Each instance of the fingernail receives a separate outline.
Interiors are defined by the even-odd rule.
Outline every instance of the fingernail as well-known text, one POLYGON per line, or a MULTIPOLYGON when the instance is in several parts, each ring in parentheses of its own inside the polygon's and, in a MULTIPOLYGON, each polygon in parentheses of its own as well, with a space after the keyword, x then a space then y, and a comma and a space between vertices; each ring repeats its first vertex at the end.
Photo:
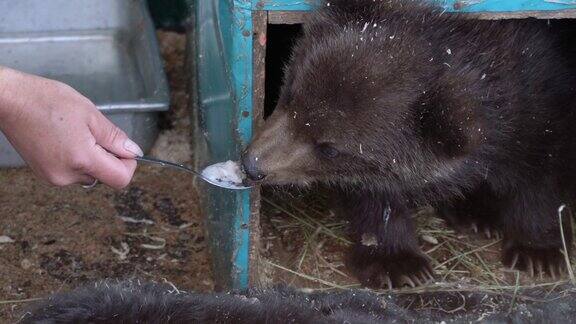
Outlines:
POLYGON ((124 148, 131 153, 139 157, 141 157, 144 155, 142 150, 136 143, 129 139, 127 139, 124 143, 124 148))

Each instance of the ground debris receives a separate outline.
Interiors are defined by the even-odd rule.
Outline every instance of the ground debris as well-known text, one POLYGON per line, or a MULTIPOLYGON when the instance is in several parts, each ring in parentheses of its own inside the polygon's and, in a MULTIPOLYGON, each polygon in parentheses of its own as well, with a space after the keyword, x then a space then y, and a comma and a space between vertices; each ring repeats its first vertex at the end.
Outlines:
POLYGON ((125 242, 121 242, 120 244, 121 248, 119 249, 116 248, 112 246, 110 248, 113 253, 117 255, 119 260, 126 260, 128 255, 130 251, 130 249, 129 245, 125 242))
POLYGON ((0 244, 13 243, 16 241, 10 237, 5 235, 1 235, 0 238, 0 244))

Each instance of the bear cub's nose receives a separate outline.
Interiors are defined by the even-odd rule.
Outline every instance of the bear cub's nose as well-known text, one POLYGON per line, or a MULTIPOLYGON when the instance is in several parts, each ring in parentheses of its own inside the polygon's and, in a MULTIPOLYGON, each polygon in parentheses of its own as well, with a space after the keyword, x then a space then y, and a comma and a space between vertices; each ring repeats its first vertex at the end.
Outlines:
POLYGON ((266 174, 259 169, 257 163, 256 158, 248 154, 244 154, 243 158, 242 159, 242 164, 243 168, 247 175, 250 180, 257 181, 263 180, 266 176, 266 174))

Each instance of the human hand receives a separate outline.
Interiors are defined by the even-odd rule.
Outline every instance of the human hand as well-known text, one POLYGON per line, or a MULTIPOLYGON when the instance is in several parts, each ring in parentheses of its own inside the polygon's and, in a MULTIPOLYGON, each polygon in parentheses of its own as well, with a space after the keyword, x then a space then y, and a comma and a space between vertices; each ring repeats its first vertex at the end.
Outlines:
POLYGON ((27 163, 40 178, 54 185, 61 186, 79 183, 90 184, 96 179, 114 188, 120 189, 128 185, 131 180, 137 164, 132 158, 143 154, 138 145, 129 139, 125 133, 109 121, 95 106, 92 102, 70 87, 60 82, 0 67, 0 129, 27 163))

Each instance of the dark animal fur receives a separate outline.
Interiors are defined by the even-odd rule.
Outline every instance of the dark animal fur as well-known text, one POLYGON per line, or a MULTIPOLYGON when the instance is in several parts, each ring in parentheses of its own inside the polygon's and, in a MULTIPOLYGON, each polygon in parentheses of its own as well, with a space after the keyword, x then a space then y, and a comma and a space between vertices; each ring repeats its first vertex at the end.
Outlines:
MULTIPOLYGON (((380 287, 391 281, 396 286, 416 281, 423 281, 429 266, 420 253, 408 209, 430 203, 452 223, 502 231, 504 236, 503 263, 523 270, 540 271, 555 275, 563 269, 558 212, 560 205, 569 205, 575 195, 576 159, 576 72, 570 56, 564 53, 560 37, 543 21, 479 21, 448 14, 417 1, 389 0, 337 0, 313 14, 304 27, 304 36, 295 45, 277 108, 268 124, 273 123, 276 115, 289 115, 277 149, 260 154, 258 138, 248 149, 245 159, 248 171, 266 170, 266 157, 281 154, 286 144, 297 142, 306 155, 286 178, 292 177, 299 183, 324 182, 344 189, 347 201, 343 207, 353 223, 351 231, 357 242, 349 259, 351 268, 364 284, 380 287), (376 244, 367 246, 361 242, 364 234, 377 235, 376 244), (386 223, 382 216, 386 205, 392 207, 386 223)), ((565 223, 567 246, 571 246, 571 233, 565 223)))
POLYGON ((149 324, 190 323, 229 323, 233 324, 254 323, 381 323, 386 316, 394 313, 390 310, 385 310, 384 304, 377 296, 364 292, 349 292, 326 294, 306 294, 287 288, 280 288, 265 290, 253 289, 241 292, 204 294, 179 291, 172 286, 134 281, 115 282, 111 281, 104 281, 66 293, 55 294, 34 307, 25 315, 21 323, 52 324, 83 323, 145 323, 149 324))
POLYGON ((379 296, 365 291, 350 291, 315 293, 304 293, 285 287, 270 289, 253 289, 232 293, 190 293, 176 290, 173 286, 135 281, 116 282, 108 280, 65 293, 56 294, 31 307, 19 323, 27 324, 118 323, 174 324, 179 323, 228 323, 232 324, 289 323, 307 324, 336 323, 438 323, 442 322, 459 323, 469 323, 481 321, 493 323, 560 323, 576 316, 576 301, 572 286, 558 286, 555 293, 547 289, 521 292, 518 296, 496 295, 483 292, 443 292, 379 296))

